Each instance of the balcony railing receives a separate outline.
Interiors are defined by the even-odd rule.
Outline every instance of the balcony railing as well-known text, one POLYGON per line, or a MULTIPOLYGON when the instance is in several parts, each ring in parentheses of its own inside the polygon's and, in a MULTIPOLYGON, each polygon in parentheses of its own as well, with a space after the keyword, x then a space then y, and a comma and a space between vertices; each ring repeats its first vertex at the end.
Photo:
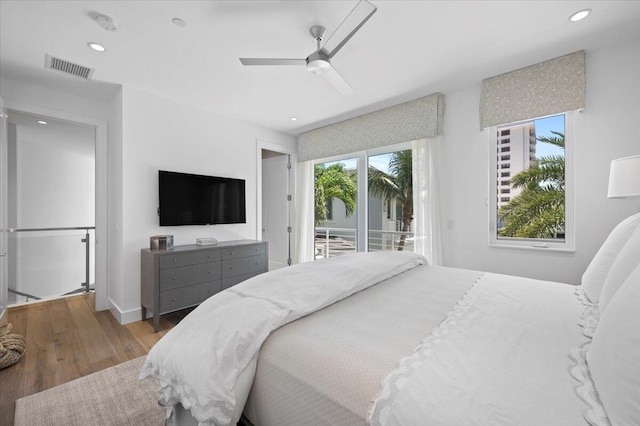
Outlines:
POLYGON ((9 305, 13 305, 40 299, 48 299, 81 292, 88 292, 93 289, 94 273, 93 263, 95 254, 91 242, 91 234, 95 232, 95 226, 81 226, 76 227, 42 228, 20 228, 8 229, 7 254, 9 305))
MULTIPOLYGON (((315 227, 315 259, 332 257, 357 251, 357 230, 348 228, 315 227)), ((414 251, 414 232, 409 232, 378 230, 369 230, 369 251, 397 251, 401 248, 405 251, 414 251)))

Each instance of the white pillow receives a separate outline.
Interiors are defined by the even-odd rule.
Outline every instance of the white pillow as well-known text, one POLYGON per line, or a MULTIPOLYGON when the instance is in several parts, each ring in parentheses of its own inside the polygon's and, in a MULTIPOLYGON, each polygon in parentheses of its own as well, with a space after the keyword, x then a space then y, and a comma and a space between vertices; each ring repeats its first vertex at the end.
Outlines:
POLYGON ((640 425, 640 266, 637 266, 629 276, 612 299, 605 313, 601 316, 586 357, 592 379, 601 401, 612 425, 640 425))
MULTIPOLYGON (((601 290, 599 301, 599 311, 602 316, 606 308, 616 293, 631 273, 640 263, 640 226, 634 231, 613 262, 601 290)), ((638 302, 638 308, 640 311, 640 299, 638 302)))
POLYGON ((588 299, 593 303, 598 303, 601 291, 609 271, 619 252, 629 239, 634 230, 640 225, 640 212, 620 222, 611 232, 583 274, 581 282, 583 291, 588 299))

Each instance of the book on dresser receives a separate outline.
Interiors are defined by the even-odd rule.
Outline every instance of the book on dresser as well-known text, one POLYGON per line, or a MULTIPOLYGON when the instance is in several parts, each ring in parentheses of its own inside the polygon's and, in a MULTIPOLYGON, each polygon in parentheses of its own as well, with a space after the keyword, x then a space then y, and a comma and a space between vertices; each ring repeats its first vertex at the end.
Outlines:
POLYGON ((175 246, 170 250, 161 250, 141 249, 141 306, 142 320, 146 319, 148 309, 153 313, 154 332, 158 331, 160 315, 197 305, 218 292, 268 270, 268 253, 266 241, 240 240, 220 242, 216 245, 191 245, 175 246))

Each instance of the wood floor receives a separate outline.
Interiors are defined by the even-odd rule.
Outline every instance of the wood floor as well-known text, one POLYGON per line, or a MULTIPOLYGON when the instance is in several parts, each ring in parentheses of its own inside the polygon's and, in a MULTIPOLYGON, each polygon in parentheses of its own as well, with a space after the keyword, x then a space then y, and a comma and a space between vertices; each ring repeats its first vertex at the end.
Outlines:
POLYGON ((13 425, 15 400, 135 358, 147 354, 152 346, 191 310, 186 310, 162 316, 158 333, 153 332, 152 320, 133 322, 122 327, 109 311, 95 312, 95 295, 92 293, 12 308, 8 309, 8 321, 13 324, 12 332, 26 336, 26 350, 22 359, 13 366, 0 370, 0 425, 7 426, 13 425))

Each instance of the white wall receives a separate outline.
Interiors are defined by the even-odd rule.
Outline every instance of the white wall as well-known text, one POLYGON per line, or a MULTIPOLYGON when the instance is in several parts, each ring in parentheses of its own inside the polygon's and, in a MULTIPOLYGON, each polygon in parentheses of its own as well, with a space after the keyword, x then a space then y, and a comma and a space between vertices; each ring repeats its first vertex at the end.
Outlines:
POLYGON ((158 234, 174 234, 174 245, 194 244, 197 237, 213 237, 219 240, 256 239, 256 181, 256 139, 280 145, 289 150, 295 150, 295 137, 222 117, 205 110, 148 94, 132 88, 124 87, 122 94, 122 267, 121 288, 113 289, 110 295, 113 303, 118 307, 123 322, 139 320, 140 286, 140 249, 149 247, 149 237, 158 234), (158 177, 158 169, 190 173, 246 179, 246 200, 247 224, 201 226, 159 227, 157 214, 158 200, 158 177))
POLYGON ((34 127, 17 125, 17 161, 18 208, 15 226, 21 228, 66 227, 94 225, 95 207, 94 199, 95 181, 95 132, 92 128, 50 122, 46 126, 34 127))
POLYGON ((595 253, 615 224, 638 210, 639 202, 632 200, 610 200, 606 198, 610 160, 640 153, 640 138, 638 130, 638 118, 640 114, 640 40, 621 45, 587 52, 586 74, 587 80, 585 111, 575 114, 575 197, 576 253, 565 253, 488 247, 488 215, 489 157, 490 149, 486 131, 479 131, 479 111, 480 83, 475 87, 446 94, 446 106, 442 152, 441 181, 444 260, 446 266, 475 269, 571 283, 579 283, 581 275, 595 253))

